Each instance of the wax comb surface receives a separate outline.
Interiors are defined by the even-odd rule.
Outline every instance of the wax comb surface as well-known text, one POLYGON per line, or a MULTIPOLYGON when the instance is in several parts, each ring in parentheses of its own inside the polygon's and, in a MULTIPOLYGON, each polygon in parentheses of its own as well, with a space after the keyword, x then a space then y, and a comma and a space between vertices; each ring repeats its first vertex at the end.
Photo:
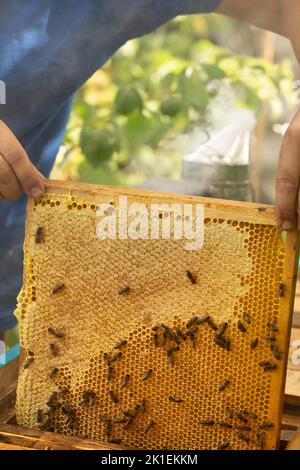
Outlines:
MULTIPOLYGON (((95 186, 49 182, 44 197, 28 203, 23 286, 19 296, 16 314, 19 319, 22 351, 17 399, 17 419, 19 424, 103 441, 107 440, 143 449, 275 449, 279 438, 284 384, 297 259, 297 235, 293 230, 284 237, 276 227, 273 208, 250 204, 95 186), (148 210, 152 203, 204 205, 204 243, 201 249, 187 250, 187 239, 128 239, 101 240, 97 235, 100 205, 108 203, 107 216, 119 218, 120 196, 127 197, 128 208, 134 203, 144 204, 148 210)), ((161 224, 168 213, 165 207, 158 217, 161 224)))

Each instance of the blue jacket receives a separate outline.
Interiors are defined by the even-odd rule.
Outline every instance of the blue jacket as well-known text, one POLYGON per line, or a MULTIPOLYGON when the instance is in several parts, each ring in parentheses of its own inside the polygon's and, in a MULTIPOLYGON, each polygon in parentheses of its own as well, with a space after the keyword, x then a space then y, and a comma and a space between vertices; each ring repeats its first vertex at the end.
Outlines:
MULTIPOLYGON (((65 131, 73 95, 90 76, 108 60, 117 49, 130 39, 149 33, 165 22, 180 14, 208 12, 215 8, 221 0, 42 0, 0 0, 0 80, 6 83, 6 104, 0 104, 0 117, 12 130, 17 136, 34 162, 45 176, 49 175, 65 131)), ((16 302, 16 296, 21 286, 22 274, 22 251, 26 198, 15 202, 0 202, 0 331, 4 331, 12 327, 17 322, 12 315, 16 302)))

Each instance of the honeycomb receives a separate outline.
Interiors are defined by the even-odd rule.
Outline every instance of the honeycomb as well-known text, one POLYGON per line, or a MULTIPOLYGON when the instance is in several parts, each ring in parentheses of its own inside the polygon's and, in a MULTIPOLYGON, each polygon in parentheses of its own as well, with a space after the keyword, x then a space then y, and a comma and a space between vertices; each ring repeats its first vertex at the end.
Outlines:
MULTIPOLYGON (((20 425, 143 449, 276 449, 279 440, 284 384, 297 260, 297 235, 295 231, 284 234, 276 227, 273 208, 251 204, 78 184, 47 182, 46 194, 42 198, 28 202, 23 285, 15 314, 19 320, 22 351, 16 406, 17 420, 20 425), (149 210, 151 204, 158 203, 204 205, 204 243, 202 249, 186 250, 186 239, 100 239, 96 233, 100 204, 107 203, 107 215, 120 215, 120 196, 127 196, 128 204, 143 203, 149 210)), ((162 221, 165 215, 163 210, 158 216, 162 221)))

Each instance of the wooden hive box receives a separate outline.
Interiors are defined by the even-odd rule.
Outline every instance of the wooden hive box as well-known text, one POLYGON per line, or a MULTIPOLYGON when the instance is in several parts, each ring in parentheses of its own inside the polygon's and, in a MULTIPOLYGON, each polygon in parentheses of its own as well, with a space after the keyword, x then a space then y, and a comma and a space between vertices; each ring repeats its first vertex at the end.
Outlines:
POLYGON ((44 198, 28 202, 23 287, 18 299, 17 317, 20 323, 22 355, 17 398, 17 421, 22 426, 54 430, 60 433, 100 441, 120 442, 130 447, 150 449, 215 449, 226 443, 230 449, 252 449, 261 448, 274 449, 278 447, 298 254, 296 230, 283 235, 276 227, 273 207, 250 204, 79 184, 48 182, 44 198), (203 215, 204 243, 200 248, 187 240, 188 232, 180 239, 175 222, 200 223, 203 215), (100 239, 105 221, 109 230, 126 217, 130 235, 124 233, 124 224, 117 227, 115 239, 100 239), (161 237, 161 226, 155 239, 151 238, 152 222, 156 228, 171 219, 171 239, 161 237), (222 335, 219 330, 225 321, 229 325, 222 335), (167 204, 153 211, 153 204, 167 204), (135 239, 144 229, 143 238, 135 239))

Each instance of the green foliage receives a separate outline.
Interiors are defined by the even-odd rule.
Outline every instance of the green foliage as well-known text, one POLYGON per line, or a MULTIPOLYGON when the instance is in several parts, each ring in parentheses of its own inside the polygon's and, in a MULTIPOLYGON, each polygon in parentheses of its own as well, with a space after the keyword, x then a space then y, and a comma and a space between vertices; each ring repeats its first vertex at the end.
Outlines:
POLYGON ((287 93, 293 79, 290 62, 286 61, 279 65, 272 64, 260 58, 234 54, 229 50, 216 45, 206 37, 213 38, 220 29, 230 34, 228 20, 212 16, 183 17, 173 20, 152 34, 129 42, 118 51, 107 65, 93 76, 76 96, 65 142, 65 157, 61 159, 57 168, 61 177, 74 177, 74 165, 77 174, 82 180, 109 184, 136 185, 152 174, 160 174, 164 176, 178 176, 180 155, 176 155, 167 145, 180 135, 196 126, 205 126, 208 106, 224 83, 233 90, 238 105, 252 109, 259 114, 263 103, 269 103, 271 116, 278 116, 285 101, 291 97, 291 92, 287 93))
POLYGON ((131 113, 136 110, 142 111, 143 107, 143 101, 138 91, 133 88, 120 88, 116 94, 115 103, 115 110, 117 114, 129 115, 131 113))
POLYGON ((164 115, 171 117, 173 117, 177 115, 181 110, 183 104, 183 100, 181 95, 177 94, 174 94, 164 99, 161 103, 160 108, 160 112, 164 115))
POLYGON ((96 168, 104 161, 110 159, 114 152, 118 152, 120 149, 118 134, 111 129, 107 128, 99 129, 93 129, 84 127, 81 132, 80 143, 81 148, 84 154, 91 165, 96 168))

